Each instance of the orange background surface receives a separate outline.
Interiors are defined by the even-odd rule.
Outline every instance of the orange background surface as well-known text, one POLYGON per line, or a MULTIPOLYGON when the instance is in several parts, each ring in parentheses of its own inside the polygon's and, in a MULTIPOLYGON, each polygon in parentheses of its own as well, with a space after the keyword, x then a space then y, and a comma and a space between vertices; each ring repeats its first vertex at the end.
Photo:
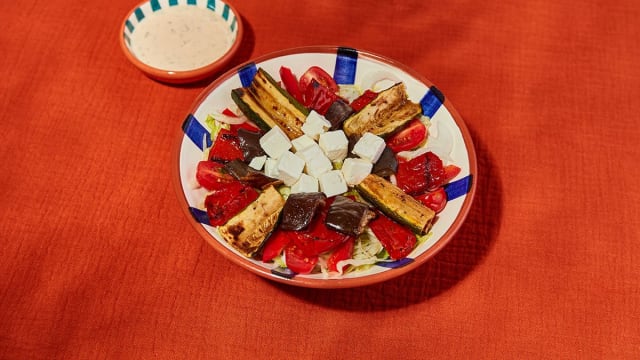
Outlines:
POLYGON ((640 8, 636 1, 241 1, 233 1, 246 23, 244 45, 230 67, 275 50, 306 45, 341 45, 379 53, 408 65, 427 77, 450 99, 471 130, 479 158, 478 193, 466 223, 447 247, 415 271, 381 284, 345 290, 314 290, 275 284, 238 267, 213 250, 189 224, 179 205, 172 180, 173 144, 186 113, 206 83, 172 87, 150 80, 126 61, 118 45, 118 28, 135 1, 33 1, 0 1, 0 359, 234 358, 239 359, 420 359, 443 358, 474 359, 627 359, 640 358, 640 192, 639 188, 640 8))

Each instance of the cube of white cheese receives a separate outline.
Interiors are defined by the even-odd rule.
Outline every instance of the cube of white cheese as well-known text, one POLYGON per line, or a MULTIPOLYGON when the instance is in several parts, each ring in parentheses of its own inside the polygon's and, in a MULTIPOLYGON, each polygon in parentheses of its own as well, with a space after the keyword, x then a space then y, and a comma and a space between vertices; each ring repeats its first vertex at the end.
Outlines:
POLYGON ((301 128, 302 132, 316 141, 318 139, 319 135, 325 132, 331 127, 331 123, 323 116, 315 111, 316 110, 311 110, 308 115, 304 123, 301 128))
POLYGON ((257 156, 252 159, 249 164, 250 167, 256 170, 261 170, 264 165, 266 161, 267 157, 266 155, 261 155, 263 156, 257 156))
POLYGON ((348 148, 348 140, 346 136, 342 130, 335 130, 326 132, 320 135, 318 143, 320 147, 331 161, 341 161, 347 156, 348 148))
POLYGON ((368 132, 366 132, 357 142, 354 147, 352 151, 353 153, 361 158, 369 161, 373 163, 377 162, 385 148, 386 145, 384 139, 378 136, 368 132))
POLYGON ((304 160, 297 156, 293 153, 289 151, 285 151, 282 155, 278 160, 277 170, 278 172, 278 179, 282 180, 285 185, 290 186, 297 182, 299 178, 303 171, 305 164, 304 160))
POLYGON ((284 132, 284 131, 277 126, 274 126, 259 139, 260 145, 267 155, 275 159, 277 159, 292 147, 292 145, 288 137, 284 132))
POLYGON ((351 186, 354 186, 360 183, 366 176, 370 174, 373 166, 373 164, 367 160, 363 159, 351 158, 346 158, 343 163, 341 170, 345 179, 346 183, 351 186))
POLYGON ((278 166, 278 161, 279 160, 268 157, 265 161, 264 168, 264 174, 267 176, 274 178, 279 179, 278 166))
POLYGON ((324 173, 319 176, 318 180, 321 192, 324 192, 327 197, 338 195, 348 191, 348 187, 346 182, 343 176, 342 171, 338 170, 333 170, 324 173))
POLYGON ((319 191, 318 190, 318 181, 315 177, 302 173, 298 181, 291 186, 291 193, 315 192, 319 191))
POLYGON ((291 141, 293 149, 296 153, 308 147, 313 145, 317 145, 317 143, 312 138, 307 135, 301 135, 301 136, 291 141))
POLYGON ((312 145, 296 153, 296 155, 303 159, 305 162, 305 172, 310 175, 316 177, 316 178, 322 174, 333 169, 333 165, 329 159, 318 145, 314 141, 313 145, 312 145))

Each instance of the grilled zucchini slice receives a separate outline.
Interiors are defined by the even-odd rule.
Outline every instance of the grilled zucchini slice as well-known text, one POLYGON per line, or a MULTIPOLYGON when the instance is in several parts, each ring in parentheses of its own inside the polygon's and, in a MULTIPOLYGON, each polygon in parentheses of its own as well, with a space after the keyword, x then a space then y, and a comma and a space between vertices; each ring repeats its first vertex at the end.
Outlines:
POLYGON ((386 215, 400 223, 408 227, 414 232, 421 235, 428 232, 435 217, 435 212, 425 206, 417 200, 402 191, 400 188, 383 178, 374 174, 370 174, 355 187, 362 197, 373 204, 386 215))
POLYGON ((352 115, 344 121, 343 129, 348 137, 358 139, 366 132, 370 132, 383 138, 392 134, 399 130, 409 121, 422 114, 422 109, 420 105, 409 100, 404 83, 398 83, 379 93, 374 100, 373 100, 358 112, 352 115))
POLYGON ((256 200, 222 226, 218 227, 218 231, 225 241, 245 256, 250 257, 257 251, 268 236, 274 230, 285 202, 283 198, 272 185, 264 190, 256 200))
POLYGON ((255 123, 265 132, 277 125, 285 132, 290 139, 293 139, 303 135, 301 128, 310 110, 306 108, 295 99, 284 89, 263 69, 259 68, 251 84, 247 87, 232 90, 232 98, 244 114, 255 123))

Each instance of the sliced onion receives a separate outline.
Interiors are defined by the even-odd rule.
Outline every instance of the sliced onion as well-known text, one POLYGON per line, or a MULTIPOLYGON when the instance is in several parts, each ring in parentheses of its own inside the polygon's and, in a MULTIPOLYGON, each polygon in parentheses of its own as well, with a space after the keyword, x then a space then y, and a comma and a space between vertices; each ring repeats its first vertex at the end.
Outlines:
POLYGON ((370 89, 376 92, 384 90, 401 81, 399 77, 392 73, 388 71, 378 71, 370 73, 363 77, 362 84, 362 89, 370 89))
POLYGON ((238 125, 248 121, 248 118, 244 115, 240 115, 236 117, 228 116, 224 114, 217 112, 213 114, 213 116, 217 122, 233 125, 238 125))

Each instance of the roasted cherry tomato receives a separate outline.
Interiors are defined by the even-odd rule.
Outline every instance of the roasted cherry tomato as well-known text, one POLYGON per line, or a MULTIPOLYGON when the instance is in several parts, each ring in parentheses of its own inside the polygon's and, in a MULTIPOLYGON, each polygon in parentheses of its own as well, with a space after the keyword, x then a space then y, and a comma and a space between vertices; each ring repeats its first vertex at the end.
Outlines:
POLYGON ((370 228, 382 244, 389 254, 391 258, 395 260, 405 258, 414 248, 417 240, 414 233, 404 226, 394 221, 383 214, 379 213, 376 219, 375 219, 369 223, 370 228))
POLYGON ((366 91, 362 93, 359 97, 353 100, 350 105, 355 112, 359 111, 372 101, 377 97, 378 93, 375 92, 371 90, 367 89, 366 91))
POLYGON ((318 256, 309 256, 304 253, 298 246, 292 243, 284 248, 285 254, 285 260, 287 268, 296 273, 301 274, 307 274, 311 272, 314 268, 318 261, 318 256))
POLYGON ((414 149, 423 143, 427 137, 427 129, 424 123, 419 119, 414 119, 407 124, 403 129, 389 137, 386 141, 387 146, 395 153, 414 149))
POLYGON ((447 196, 446 192, 442 186, 436 190, 421 195, 415 196, 416 199, 432 210, 437 213, 441 212, 447 204, 447 196))
POLYGON ((281 254, 285 247, 290 243, 292 238, 289 233, 281 230, 276 230, 267 240, 263 248, 262 253, 262 262, 268 262, 272 260, 276 257, 281 254))
POLYGON ((196 180, 200 185, 208 190, 213 190, 221 188, 234 181, 234 177, 224 171, 223 164, 215 161, 209 161, 205 160, 198 163, 196 173, 196 180))
POLYGON ((220 129, 209 152, 209 160, 225 162, 237 159, 245 160, 240 146, 237 132, 230 130, 224 129, 220 129))
MULTIPOLYGON (((338 262, 349 259, 351 258, 355 242, 355 238, 350 238, 333 251, 327 260, 327 267, 329 271, 335 272, 339 272, 338 266, 338 262)), ((340 269, 340 273, 341 271, 344 269, 340 269)))
POLYGON ((339 89, 337 84, 331 75, 328 74, 325 70, 320 67, 316 66, 312 66, 300 77, 299 84, 299 88, 302 93, 305 93, 308 86, 311 84, 312 80, 316 80, 319 84, 329 89, 332 93, 337 93, 339 89))
POLYGON ((293 73, 290 68, 282 66, 279 71, 281 80, 283 84, 286 91, 299 102, 302 103, 303 99, 302 93, 300 89, 299 83, 296 77, 293 73))

